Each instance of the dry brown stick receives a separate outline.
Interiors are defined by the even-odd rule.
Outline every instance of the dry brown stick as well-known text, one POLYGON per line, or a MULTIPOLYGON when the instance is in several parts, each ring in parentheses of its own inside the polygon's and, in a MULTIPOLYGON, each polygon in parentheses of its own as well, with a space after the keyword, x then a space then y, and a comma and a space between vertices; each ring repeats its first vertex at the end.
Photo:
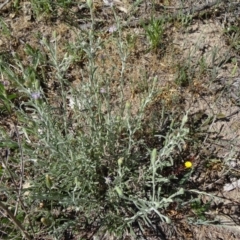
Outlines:
POLYGON ((14 123, 15 132, 17 136, 17 139, 20 152, 20 157, 21 161, 20 166, 20 180, 18 193, 18 197, 16 206, 14 216, 16 216, 18 210, 19 202, 21 201, 20 197, 21 198, 22 187, 23 185, 24 171, 23 154, 22 146, 21 143, 18 128, 17 130, 17 125, 14 123))
MULTIPOLYGON (((178 14, 185 15, 193 15, 201 12, 202 11, 209 9, 217 5, 218 4, 227 2, 229 0, 217 0, 203 5, 201 6, 189 8, 188 9, 182 8, 181 10, 169 15, 167 18, 171 19, 175 19, 180 15, 178 14)), ((130 27, 136 27, 142 24, 146 25, 149 24, 150 20, 151 19, 147 19, 141 20, 138 19, 124 24, 125 27, 129 26, 130 27)), ((162 16, 161 18, 157 18, 156 20, 162 20, 163 18, 162 16)))
POLYGON ((12 0, 6 0, 5 2, 0 5, 0 10, 8 3, 12 0))
POLYGON ((31 240, 32 239, 30 235, 26 232, 24 228, 20 222, 11 212, 0 200, 0 207, 6 214, 7 215, 11 218, 12 222, 16 225, 16 227, 20 230, 27 240, 31 240))
MULTIPOLYGON (((9 150, 6 150, 6 156, 5 154, 6 160, 7 161, 3 161, 4 166, 5 168, 8 172, 11 178, 16 190, 20 191, 18 187, 18 185, 13 175, 11 170, 9 169, 7 165, 9 157, 9 150)), ((27 215, 27 211, 25 206, 19 194, 18 197, 17 204, 16 204, 18 207, 19 201, 21 205, 23 210, 24 210, 27 215)), ((27 217, 29 221, 29 223, 33 233, 34 233, 33 227, 28 215, 27 216, 27 217)), ((14 217, 16 214, 16 207, 15 210, 14 217)), ((21 183, 20 189, 22 189, 22 185, 21 183)), ((22 158, 21 160, 23 161, 23 157, 21 154, 22 158)), ((16 131, 16 127, 15 125, 15 129, 16 131)), ((18 193, 21 194, 21 192, 18 193)))
MULTIPOLYGON (((202 11, 205 10, 209 9, 216 5, 221 3, 228 2, 228 0, 217 0, 212 2, 202 5, 203 6, 193 7, 189 9, 184 10, 182 13, 185 14, 194 14, 202 11)), ((180 13, 175 13, 178 14, 180 13)))

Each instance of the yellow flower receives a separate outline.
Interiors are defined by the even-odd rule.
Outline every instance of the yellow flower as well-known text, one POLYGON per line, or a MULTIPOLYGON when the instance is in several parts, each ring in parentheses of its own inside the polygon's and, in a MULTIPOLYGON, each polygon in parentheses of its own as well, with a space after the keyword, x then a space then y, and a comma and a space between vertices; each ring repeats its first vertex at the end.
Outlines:
POLYGON ((192 162, 188 161, 187 160, 184 164, 186 168, 191 168, 192 166, 192 162))

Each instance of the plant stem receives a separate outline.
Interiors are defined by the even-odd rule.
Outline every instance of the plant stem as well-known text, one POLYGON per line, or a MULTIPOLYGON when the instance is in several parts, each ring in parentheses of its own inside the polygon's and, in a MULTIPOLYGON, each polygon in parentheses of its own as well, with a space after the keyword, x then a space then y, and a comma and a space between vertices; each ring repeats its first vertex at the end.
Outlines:
POLYGON ((32 240, 31 236, 26 232, 24 228, 20 222, 11 212, 12 211, 9 211, 7 207, 0 201, 0 208, 4 210, 6 213, 11 219, 16 226, 16 227, 20 229, 22 233, 25 237, 26 239, 31 240, 32 240))

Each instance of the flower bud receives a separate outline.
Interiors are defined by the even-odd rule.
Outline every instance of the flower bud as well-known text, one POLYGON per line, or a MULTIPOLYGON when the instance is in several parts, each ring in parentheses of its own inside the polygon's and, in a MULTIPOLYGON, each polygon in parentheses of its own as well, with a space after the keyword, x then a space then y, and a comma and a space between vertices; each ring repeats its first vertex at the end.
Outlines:
POLYGON ((123 196, 123 194, 122 189, 121 189, 117 186, 116 185, 115 189, 119 196, 119 197, 123 196))
POLYGON ((119 167, 123 164, 124 158, 122 157, 118 159, 118 163, 119 167))
POLYGON ((90 8, 92 8, 93 1, 91 0, 86 0, 87 6, 90 8))
POLYGON ((125 106, 126 106, 127 109, 130 109, 131 105, 130 102, 127 101, 125 106))
POLYGON ((45 226, 50 226, 51 224, 51 220, 47 218, 42 217, 40 221, 41 221, 41 223, 45 226))
POLYGON ((52 181, 48 174, 47 173, 45 177, 45 181, 47 188, 51 189, 49 188, 51 188, 53 184, 52 185, 52 181))

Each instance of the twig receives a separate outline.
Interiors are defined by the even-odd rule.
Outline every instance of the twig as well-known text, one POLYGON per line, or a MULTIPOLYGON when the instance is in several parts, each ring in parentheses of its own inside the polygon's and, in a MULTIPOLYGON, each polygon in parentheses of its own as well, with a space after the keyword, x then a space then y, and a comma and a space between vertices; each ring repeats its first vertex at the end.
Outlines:
MULTIPOLYGON (((9 154, 10 150, 8 150, 10 149, 6 150, 6 154, 5 155, 6 161, 3 161, 4 166, 5 168, 8 172, 11 178, 16 190, 18 189, 19 193, 18 194, 18 200, 16 205, 18 206, 19 202, 20 202, 21 205, 23 210, 24 210, 26 214, 27 214, 27 211, 25 206, 22 200, 20 195, 21 193, 20 189, 22 189, 22 183, 20 183, 20 188, 18 188, 17 182, 16 182, 14 177, 11 171, 8 167, 7 165, 9 157, 9 154)), ((29 224, 33 233, 34 233, 34 229, 30 220, 29 216, 27 215, 27 217, 29 221, 29 224)), ((15 211, 14 216, 16 215, 16 210, 18 207, 16 207, 15 211)), ((22 158, 22 162, 23 161, 23 157, 21 154, 22 158)))
MULTIPOLYGON (((181 10, 174 13, 168 16, 168 18, 172 19, 176 19, 179 15, 179 14, 184 15, 193 15, 205 10, 209 9, 213 7, 218 4, 223 3, 225 3, 229 1, 227 0, 217 0, 203 5, 201 6, 189 8, 185 9, 186 8, 181 8, 181 10)), ((143 24, 145 25, 149 24, 150 20, 150 19, 139 20, 138 18, 138 20, 134 20, 130 22, 124 24, 125 27, 129 26, 130 27, 135 27, 141 25, 139 24, 143 24)), ((158 18, 155 20, 161 20, 164 18, 162 17, 158 18)))
POLYGON ((6 0, 5 2, 0 5, 0 10, 8 3, 12 0, 6 0))
POLYGON ((14 215, 16 216, 17 210, 18 212, 18 207, 20 200, 22 189, 23 182, 24 172, 23 154, 22 147, 20 139, 19 132, 15 123, 14 122, 14 126, 17 137, 18 144, 20 151, 21 158, 20 171, 21 171, 20 174, 20 181, 18 194, 18 198, 16 206, 14 215))
POLYGON ((24 228, 20 222, 11 212, 12 211, 9 211, 7 207, 0 201, 0 208, 5 211, 6 214, 10 217, 12 221, 16 226, 17 228, 21 230, 22 234, 26 237, 26 239, 30 240, 32 239, 30 235, 26 232, 24 228))
POLYGON ((200 12, 204 10, 209 9, 214 6, 221 3, 228 2, 228 0, 217 0, 203 5, 202 6, 194 7, 191 8, 183 11, 183 14, 194 14, 200 12))

